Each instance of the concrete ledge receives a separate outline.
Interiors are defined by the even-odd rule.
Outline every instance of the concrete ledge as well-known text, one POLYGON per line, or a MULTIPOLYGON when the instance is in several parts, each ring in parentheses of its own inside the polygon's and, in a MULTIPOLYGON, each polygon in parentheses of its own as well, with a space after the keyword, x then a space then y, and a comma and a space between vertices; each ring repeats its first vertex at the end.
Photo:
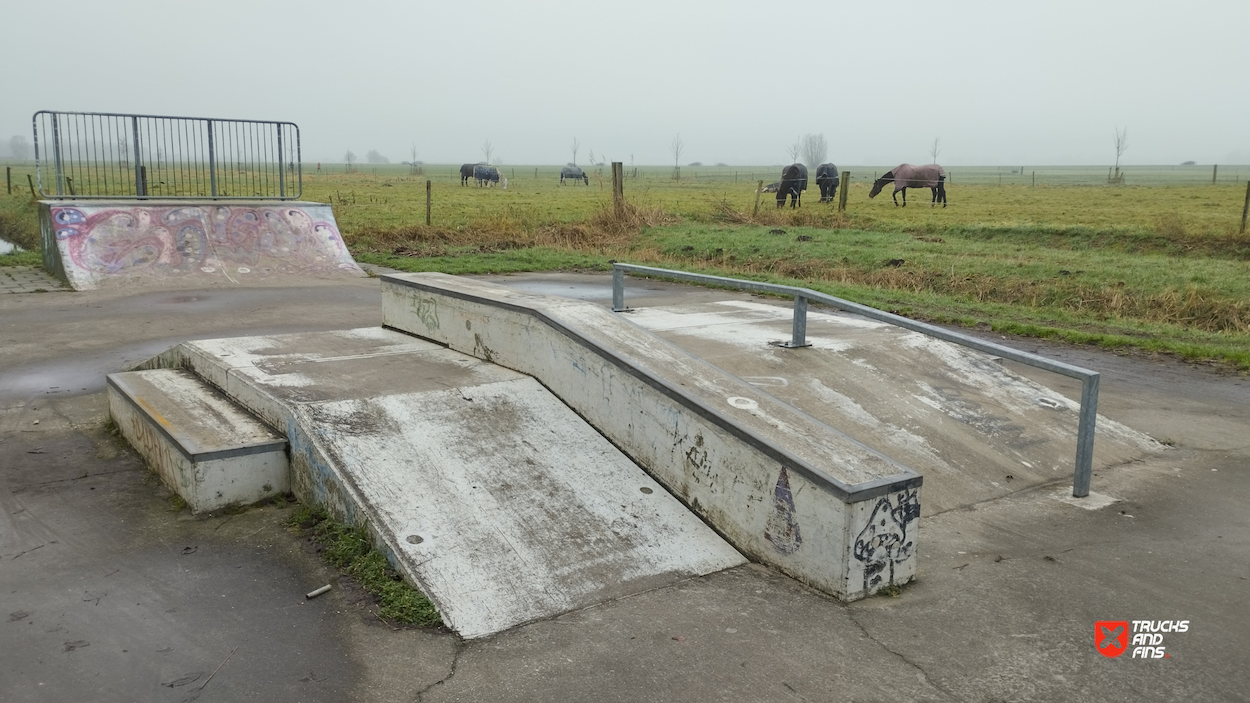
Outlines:
POLYGON ((107 377, 110 414, 121 432, 170 488, 180 495, 196 513, 235 503, 248 504, 291 490, 285 440, 190 375, 173 369, 112 374, 107 377))
POLYGON ((578 301, 520 293, 484 283, 436 273, 382 276, 384 324, 447 345, 453 349, 534 376, 743 552, 842 599, 860 598, 891 584, 907 583, 915 574, 921 477, 917 473, 714 366, 701 361, 600 306, 578 301))

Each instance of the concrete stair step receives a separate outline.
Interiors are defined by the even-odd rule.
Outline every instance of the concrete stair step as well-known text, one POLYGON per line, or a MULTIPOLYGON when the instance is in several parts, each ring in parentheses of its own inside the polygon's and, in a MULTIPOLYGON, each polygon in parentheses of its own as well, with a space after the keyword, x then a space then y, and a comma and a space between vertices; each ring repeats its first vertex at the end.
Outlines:
POLYGON ((290 490, 289 466, 286 451, 287 440, 193 374, 177 369, 161 369, 110 374, 107 378, 110 414, 123 436, 143 456, 168 487, 184 499, 194 512, 212 511, 230 505, 252 503, 290 490))

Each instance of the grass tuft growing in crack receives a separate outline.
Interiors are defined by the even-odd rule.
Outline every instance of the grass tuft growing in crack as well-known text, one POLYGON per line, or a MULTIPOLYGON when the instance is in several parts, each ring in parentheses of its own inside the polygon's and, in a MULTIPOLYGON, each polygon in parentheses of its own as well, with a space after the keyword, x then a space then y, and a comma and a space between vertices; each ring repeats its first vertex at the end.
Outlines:
POLYGON ((332 518, 322 508, 300 505, 285 521, 286 525, 313 539, 322 549, 322 554, 326 561, 357 580, 364 589, 376 598, 379 606, 378 615, 382 619, 407 625, 432 626, 442 625, 441 615, 427 597, 402 579, 382 553, 375 549, 365 528, 349 526, 332 518))

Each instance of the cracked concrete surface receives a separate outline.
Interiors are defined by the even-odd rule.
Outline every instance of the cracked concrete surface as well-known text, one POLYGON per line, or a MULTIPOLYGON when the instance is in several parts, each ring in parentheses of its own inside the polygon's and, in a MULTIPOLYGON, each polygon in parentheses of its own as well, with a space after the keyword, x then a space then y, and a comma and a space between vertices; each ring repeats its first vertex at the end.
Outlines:
MULTIPOLYGON (((1245 653, 1250 647, 1250 448, 1250 384, 1174 361, 1125 357, 1022 340, 1000 340, 1103 372, 1101 412, 1177 446, 1158 457, 1096 473, 1093 488, 1117 501, 1090 511, 1058 500, 1067 480, 925 519, 922 529, 919 579, 899 595, 844 604, 753 564, 467 642, 438 630, 393 630, 368 615, 368 607, 298 539, 281 528, 282 511, 272 507, 201 519, 171 511, 167 493, 104 430, 103 372, 115 372, 182 339, 356 327, 381 318, 375 279, 334 286, 137 294, 70 293, 0 296, 0 616, 0 701, 181 700, 239 646, 199 695, 201 700, 506 701, 556 700, 633 701, 1063 701, 1247 701, 1245 653), (1188 619, 1190 632, 1168 637, 1166 660, 1107 659, 1093 649, 1094 620, 1188 619), (302 595, 327 582, 332 592, 309 602, 302 595), (167 686, 195 673, 203 676, 190 684, 167 686)), ((547 275, 499 277, 501 283, 608 301, 606 276, 547 275)), ((677 286, 631 281, 630 305, 727 297, 724 291, 697 290, 673 299, 677 286)), ((1072 397, 1065 379, 1042 375, 1036 379, 1072 397)))

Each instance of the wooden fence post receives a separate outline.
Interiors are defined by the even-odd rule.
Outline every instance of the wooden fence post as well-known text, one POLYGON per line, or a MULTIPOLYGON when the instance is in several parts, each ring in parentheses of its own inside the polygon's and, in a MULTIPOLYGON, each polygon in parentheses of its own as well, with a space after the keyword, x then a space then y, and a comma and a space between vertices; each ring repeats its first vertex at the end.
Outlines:
POLYGON ((11 194, 11 167, 6 166, 6 194, 11 194))
POLYGON ((612 162, 611 166, 613 183, 613 196, 615 217, 619 220, 623 219, 625 215, 625 203, 623 195, 623 162, 612 162))
POLYGON ((1032 173, 1032 186, 1034 186, 1035 188, 1036 182, 1036 173, 1034 170, 1032 173))
POLYGON ((1247 182, 1247 191, 1241 220, 1240 233, 1245 235, 1247 224, 1247 218, 1250 213, 1250 179, 1247 182))
POLYGON ((37 199, 35 188, 33 184, 33 180, 32 176, 28 172, 27 176, 31 194, 32 199, 37 199))
POLYGON ((431 181, 427 178, 426 187, 426 224, 427 226, 431 225, 431 181))
POLYGON ((839 195, 839 200, 838 211, 843 212, 846 210, 850 180, 850 171, 842 171, 841 186, 842 189, 839 195))
POLYGON ((755 199, 754 207, 752 217, 754 218, 758 213, 760 198, 763 186, 763 181, 759 180, 757 184, 757 189, 755 199))
POLYGON ((1213 165, 1213 169, 1212 184, 1216 184, 1217 180, 1218 169, 1218 165, 1213 165))

